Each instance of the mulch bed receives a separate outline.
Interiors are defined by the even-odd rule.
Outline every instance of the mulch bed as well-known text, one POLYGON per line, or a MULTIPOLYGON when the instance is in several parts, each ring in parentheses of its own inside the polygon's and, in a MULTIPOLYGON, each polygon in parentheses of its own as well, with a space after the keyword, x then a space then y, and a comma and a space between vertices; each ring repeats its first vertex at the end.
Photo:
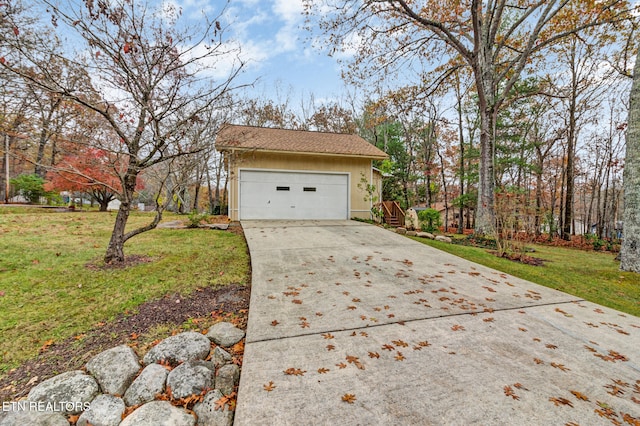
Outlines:
POLYGON ((241 317, 237 321, 239 327, 245 329, 249 305, 250 290, 248 286, 231 285, 220 289, 205 288, 199 289, 186 296, 176 294, 168 295, 158 300, 147 302, 139 306, 136 313, 123 314, 111 321, 98 324, 79 337, 73 337, 43 348, 37 357, 24 363, 17 368, 0 377, 0 401, 10 401, 26 396, 32 387, 46 379, 63 372, 81 368, 93 356, 107 349, 126 343, 136 348, 138 337, 159 325, 166 325, 176 328, 190 318, 195 319, 194 324, 200 319, 210 319, 214 317, 241 317))

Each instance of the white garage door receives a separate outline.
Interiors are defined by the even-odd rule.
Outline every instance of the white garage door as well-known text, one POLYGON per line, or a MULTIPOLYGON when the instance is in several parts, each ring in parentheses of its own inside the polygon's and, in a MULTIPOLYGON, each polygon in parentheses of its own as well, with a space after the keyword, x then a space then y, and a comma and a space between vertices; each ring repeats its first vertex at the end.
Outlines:
POLYGON ((240 219, 348 219, 348 175, 343 174, 240 170, 240 219))

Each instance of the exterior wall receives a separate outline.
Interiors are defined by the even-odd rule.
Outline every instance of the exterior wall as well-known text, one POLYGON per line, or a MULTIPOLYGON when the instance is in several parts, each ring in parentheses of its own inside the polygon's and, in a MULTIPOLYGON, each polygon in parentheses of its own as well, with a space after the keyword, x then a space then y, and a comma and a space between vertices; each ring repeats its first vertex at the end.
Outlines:
POLYGON ((372 178, 372 159, 348 157, 280 153, 272 153, 255 151, 253 152, 235 153, 225 152, 230 163, 229 178, 229 215, 231 220, 239 220, 239 185, 238 178, 240 169, 253 169, 299 171, 349 173, 350 217, 364 218, 369 219, 371 215, 371 201, 365 201, 367 194, 365 189, 357 188, 363 175, 369 183, 372 178))

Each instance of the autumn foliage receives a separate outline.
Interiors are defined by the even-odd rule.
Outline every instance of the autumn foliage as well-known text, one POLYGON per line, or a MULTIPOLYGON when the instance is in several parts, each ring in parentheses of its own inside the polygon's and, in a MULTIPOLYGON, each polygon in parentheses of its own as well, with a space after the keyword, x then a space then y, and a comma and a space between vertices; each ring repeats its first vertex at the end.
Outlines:
MULTIPOLYGON (((65 156, 58 164, 56 168, 48 172, 45 189, 88 193, 99 202, 101 211, 106 211, 108 203, 115 198, 122 190, 120 174, 125 164, 125 160, 105 150, 96 148, 87 148, 79 152, 65 156)), ((142 181, 139 177, 137 185, 138 190, 142 187, 142 181)))

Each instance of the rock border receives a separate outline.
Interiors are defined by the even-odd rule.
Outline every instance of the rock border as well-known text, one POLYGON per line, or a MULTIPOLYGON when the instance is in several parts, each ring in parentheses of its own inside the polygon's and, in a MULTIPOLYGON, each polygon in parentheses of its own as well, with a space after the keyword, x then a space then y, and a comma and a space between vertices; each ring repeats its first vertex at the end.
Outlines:
POLYGON ((83 369, 62 373, 40 383, 32 389, 26 399, 5 403, 2 409, 10 407, 0 418, 0 426, 15 426, 28 424, 34 426, 67 426, 71 425, 116 426, 122 425, 151 426, 232 426, 236 391, 239 381, 241 362, 227 351, 244 339, 244 331, 229 323, 218 323, 211 328, 206 335, 195 332, 183 332, 162 340, 141 358, 129 346, 121 345, 102 352, 89 360, 83 369))

